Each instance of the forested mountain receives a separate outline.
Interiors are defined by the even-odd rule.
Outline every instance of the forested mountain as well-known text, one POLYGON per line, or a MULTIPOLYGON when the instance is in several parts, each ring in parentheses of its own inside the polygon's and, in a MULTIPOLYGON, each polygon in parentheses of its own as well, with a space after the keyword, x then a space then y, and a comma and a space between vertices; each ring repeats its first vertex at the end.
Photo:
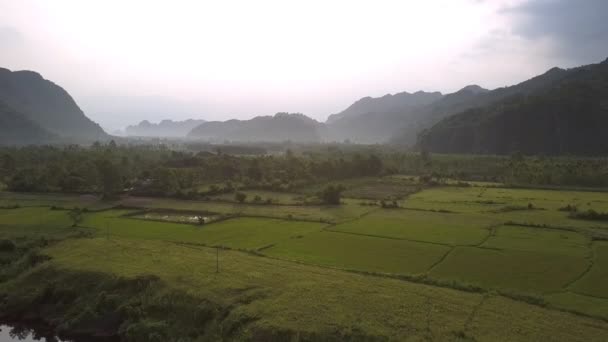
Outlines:
POLYGON ((360 99, 343 111, 337 114, 330 115, 326 122, 329 124, 336 122, 341 119, 348 118, 352 118, 366 114, 402 112, 414 108, 427 105, 441 98, 442 94, 439 92, 427 92, 419 91, 415 93, 402 92, 394 95, 388 94, 378 98, 366 97, 360 99))
POLYGON ((193 129, 188 135, 188 137, 211 141, 267 142, 280 142, 284 141, 303 142, 316 142, 320 141, 321 131, 324 129, 322 124, 301 114, 278 113, 273 116, 259 116, 249 120, 235 120, 206 122, 193 129))
POLYGON ((601 63, 566 70, 554 68, 544 74, 512 87, 498 89, 488 93, 478 99, 476 107, 445 119, 420 135, 419 144, 421 148, 436 152, 457 153, 480 153, 503 154, 518 152, 529 154, 566 154, 589 155, 608 154, 608 135, 605 130, 608 125, 608 60, 601 63))
POLYGON ((417 92, 413 94, 403 93, 392 96, 386 96, 379 98, 365 98, 358 101, 341 113, 329 117, 327 123, 327 135, 324 140, 335 141, 341 141, 347 139, 360 143, 381 143, 390 142, 406 145, 413 145, 416 140, 417 133, 423 129, 429 127, 439 120, 464 108, 469 108, 473 99, 489 91, 476 85, 471 85, 451 94, 443 95, 438 92, 429 93, 417 92))
POLYGON ((205 120, 201 120, 187 119, 189 120, 181 121, 163 120, 158 123, 151 123, 146 120, 141 121, 138 125, 132 125, 127 127, 125 131, 128 136, 155 137, 184 137, 194 128, 205 122, 205 120))
POLYGON ((107 134, 102 130, 100 126, 86 117, 69 94, 62 88, 32 71, 18 71, 12 72, 7 69, 0 68, 0 100, 17 113, 24 115, 28 119, 44 129, 64 140, 77 142, 84 141, 104 140, 108 138, 107 134))
POLYGON ((53 135, 23 115, 14 110, 1 101, 0 102, 0 145, 17 145, 32 144, 50 142, 54 137, 53 135))

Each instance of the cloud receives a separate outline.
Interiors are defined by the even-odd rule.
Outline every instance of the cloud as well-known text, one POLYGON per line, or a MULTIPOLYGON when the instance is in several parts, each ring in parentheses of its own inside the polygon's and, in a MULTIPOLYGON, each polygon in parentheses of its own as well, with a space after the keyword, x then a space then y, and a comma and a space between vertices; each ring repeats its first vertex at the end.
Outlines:
POLYGON ((556 53, 562 58, 574 64, 582 64, 596 62, 603 60, 608 56, 608 21, 606 15, 608 11, 608 0, 530 0, 516 6, 506 8, 501 11, 502 14, 511 18, 513 23, 512 32, 513 34, 532 41, 550 40, 556 53))

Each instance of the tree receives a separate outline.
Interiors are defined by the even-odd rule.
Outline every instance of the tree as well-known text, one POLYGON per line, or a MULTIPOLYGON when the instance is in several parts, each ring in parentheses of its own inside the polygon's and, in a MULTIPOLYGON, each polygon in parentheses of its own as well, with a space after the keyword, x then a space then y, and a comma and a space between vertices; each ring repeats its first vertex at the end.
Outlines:
POLYGON ((99 183, 102 193, 104 199, 112 198, 113 197, 122 190, 122 181, 120 172, 119 168, 107 159, 102 159, 98 161, 96 165, 99 176, 99 183))
POLYGON ((72 227, 75 227, 82 221, 83 217, 83 211, 79 208, 75 208, 68 212, 68 215, 72 221, 73 222, 72 227))
POLYGON ((321 201, 326 204, 336 205, 340 205, 341 193, 346 189, 341 185, 329 185, 323 190, 317 194, 321 201))
POLYGON ((165 168, 157 168, 153 173, 154 187, 164 194, 174 194, 179 190, 179 186, 178 179, 173 169, 165 168))
POLYGON ((239 203, 243 203, 246 200, 247 196, 246 194, 241 192, 237 192, 235 195, 235 200, 239 202, 239 203))

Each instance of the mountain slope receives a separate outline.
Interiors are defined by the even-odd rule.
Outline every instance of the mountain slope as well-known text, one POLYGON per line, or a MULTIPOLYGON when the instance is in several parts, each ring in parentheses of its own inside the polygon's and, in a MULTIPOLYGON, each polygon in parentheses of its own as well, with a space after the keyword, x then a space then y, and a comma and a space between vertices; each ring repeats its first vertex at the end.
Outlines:
POLYGON ((69 94, 61 87, 43 78, 37 73, 30 71, 18 71, 12 72, 6 69, 0 68, 0 99, 17 112, 23 114, 30 120, 50 132, 68 140, 89 141, 107 139, 107 135, 100 126, 86 117, 69 94))
POLYGON ((16 145, 33 144, 50 142, 54 139, 53 135, 23 115, 15 111, 4 103, 0 101, 0 145, 16 145))
POLYGON ((213 141, 224 141, 255 142, 259 141, 268 142, 280 142, 289 140, 295 142, 316 142, 320 141, 320 130, 322 130, 322 124, 301 114, 278 113, 273 116, 259 116, 249 120, 231 120, 222 122, 216 121, 203 123, 192 130, 187 137, 213 141))
POLYGON ((199 120, 187 119, 189 120, 181 121, 163 120, 157 124, 144 120, 137 125, 128 126, 125 131, 128 136, 163 137, 184 137, 194 128, 206 122, 205 120, 199 120))
POLYGON ((405 92, 393 95, 388 95, 378 98, 365 97, 359 100, 340 113, 329 116, 326 123, 327 129, 323 140, 330 141, 350 140, 358 143, 380 143, 385 142, 402 128, 420 109, 441 99, 443 95, 438 92, 430 93, 420 91, 412 94, 405 92))
POLYGON ((412 94, 406 92, 398 93, 393 95, 388 94, 378 98, 366 97, 360 99, 343 111, 337 114, 330 115, 325 123, 330 124, 345 118, 352 118, 363 115, 373 113, 389 113, 402 112, 409 109, 427 105, 441 98, 442 94, 438 92, 432 92, 432 93, 420 91, 412 94))
POLYGON ((605 131, 608 126, 608 60, 602 63, 566 70, 554 68, 544 74, 522 83, 515 87, 503 88, 489 94, 494 98, 504 98, 489 104, 468 110, 443 120, 420 135, 419 144, 421 148, 436 152, 455 153, 478 153, 507 154, 515 152, 530 154, 566 154, 589 155, 608 154, 608 136, 605 131))

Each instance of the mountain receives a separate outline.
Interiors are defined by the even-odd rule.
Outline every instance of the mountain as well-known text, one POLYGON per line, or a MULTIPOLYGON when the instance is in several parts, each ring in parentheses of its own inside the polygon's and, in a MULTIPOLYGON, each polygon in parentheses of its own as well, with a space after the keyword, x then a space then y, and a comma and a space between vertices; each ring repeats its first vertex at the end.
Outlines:
POLYGON ((0 68, 0 100, 17 113, 24 115, 27 119, 53 134, 67 141, 90 141, 107 139, 108 136, 99 125, 87 118, 69 94, 62 88, 52 82, 45 79, 38 73, 30 71, 11 71, 7 69, 0 68))
POLYGON ((407 111, 407 110, 429 104, 441 98, 442 94, 438 92, 427 92, 419 91, 413 94, 406 92, 398 93, 394 95, 388 94, 379 98, 365 97, 357 101, 340 113, 331 115, 327 119, 326 123, 331 124, 343 118, 352 118, 366 114, 383 113, 391 113, 407 111))
POLYGON ((302 114, 277 113, 273 116, 260 116, 247 120, 235 120, 206 122, 193 129, 187 137, 211 141, 256 142, 281 142, 285 141, 302 142, 319 142, 323 128, 322 124, 302 114))
POLYGON ((18 145, 35 144, 51 142, 55 137, 49 132, 23 115, 17 112, 1 101, 0 102, 0 145, 18 145))
POLYGON ((398 133, 401 128, 421 109, 441 99, 443 95, 438 92, 424 92, 420 91, 412 94, 405 92, 393 95, 389 94, 379 98, 366 97, 359 100, 340 113, 329 116, 326 122, 326 134, 322 139, 326 141, 339 141, 348 140, 359 143, 384 143, 392 136, 398 133))
POLYGON ((584 66, 567 70, 554 68, 543 74, 515 86, 498 89, 483 95, 475 101, 476 106, 444 119, 420 135, 418 143, 420 148, 435 152, 450 153, 468 153, 507 154, 518 152, 529 154, 547 154, 608 155, 608 136, 605 131, 608 126, 608 59, 602 63, 584 66))
POLYGON ((404 93, 378 98, 365 98, 358 101, 341 113, 329 117, 327 123, 327 135, 324 140, 335 141, 341 141, 347 139, 359 143, 383 143, 390 142, 402 145, 411 145, 415 144, 418 132, 432 125, 443 118, 464 109, 474 106, 473 99, 480 97, 490 91, 477 85, 469 85, 454 93, 445 95, 438 92, 427 93, 423 92, 417 92, 413 94, 404 93))
POLYGON ((181 121, 163 120, 157 124, 144 120, 137 125, 128 126, 125 130, 127 136, 157 137, 184 137, 194 128, 205 122, 205 120, 201 120, 187 119, 189 120, 181 121))

